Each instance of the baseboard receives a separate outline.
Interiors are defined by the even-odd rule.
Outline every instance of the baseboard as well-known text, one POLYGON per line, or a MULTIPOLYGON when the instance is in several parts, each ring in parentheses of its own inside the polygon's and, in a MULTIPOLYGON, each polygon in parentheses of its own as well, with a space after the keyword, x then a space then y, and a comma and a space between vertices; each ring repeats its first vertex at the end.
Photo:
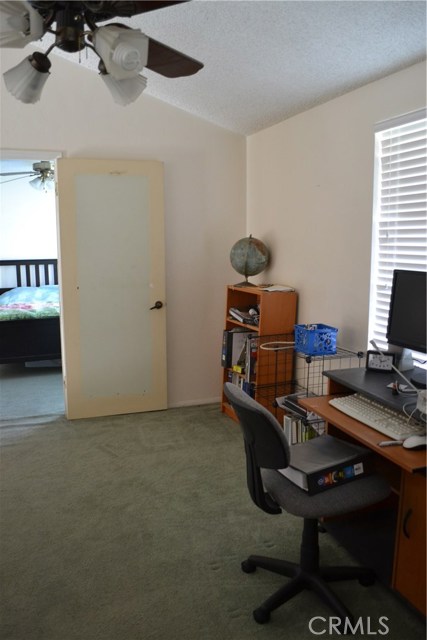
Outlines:
POLYGON ((219 405, 221 401, 221 397, 214 397, 216 398, 199 399, 177 402, 178 403, 168 404, 169 408, 179 408, 193 406, 212 404, 217 404, 219 405))

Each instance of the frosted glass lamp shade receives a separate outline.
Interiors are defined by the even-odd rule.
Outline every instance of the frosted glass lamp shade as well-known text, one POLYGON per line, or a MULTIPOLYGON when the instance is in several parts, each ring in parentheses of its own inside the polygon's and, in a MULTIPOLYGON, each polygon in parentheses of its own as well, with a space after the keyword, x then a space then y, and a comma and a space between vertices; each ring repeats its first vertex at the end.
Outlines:
POLYGON ((23 48, 30 42, 40 38, 44 34, 43 20, 41 15, 27 2, 6 0, 0 2, 0 47, 17 48, 23 48))
POLYGON ((39 100, 45 83, 50 75, 49 70, 51 64, 46 55, 36 52, 31 56, 26 58, 19 64, 3 74, 5 84, 8 91, 15 97, 22 102, 28 104, 33 104, 39 100))
POLYGON ((149 38, 138 29, 130 29, 116 25, 106 25, 95 30, 92 37, 94 47, 105 66, 107 73, 117 80, 122 80, 128 78, 135 78, 142 70, 146 65, 148 58, 148 52, 149 38))
POLYGON ((116 80, 109 74, 100 73, 101 77, 108 88, 115 102, 120 105, 125 106, 133 102, 141 95, 147 84, 147 80, 143 75, 138 75, 133 78, 127 78, 120 80, 116 80))
POLYGON ((54 180, 53 176, 47 176, 42 175, 30 180, 29 184, 35 189, 39 191, 51 191, 54 187, 54 180))

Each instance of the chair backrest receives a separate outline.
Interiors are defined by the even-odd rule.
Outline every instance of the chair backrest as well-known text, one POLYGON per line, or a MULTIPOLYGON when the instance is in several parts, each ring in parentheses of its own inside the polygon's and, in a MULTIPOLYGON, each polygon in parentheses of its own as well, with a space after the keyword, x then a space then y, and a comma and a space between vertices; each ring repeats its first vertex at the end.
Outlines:
POLYGON ((237 415, 244 438, 247 468, 247 483, 250 495, 257 506, 267 513, 281 513, 281 509, 264 490, 260 469, 264 468, 273 469, 280 469, 288 467, 290 456, 289 445, 279 423, 271 413, 237 386, 231 383, 225 383, 224 392, 237 415))

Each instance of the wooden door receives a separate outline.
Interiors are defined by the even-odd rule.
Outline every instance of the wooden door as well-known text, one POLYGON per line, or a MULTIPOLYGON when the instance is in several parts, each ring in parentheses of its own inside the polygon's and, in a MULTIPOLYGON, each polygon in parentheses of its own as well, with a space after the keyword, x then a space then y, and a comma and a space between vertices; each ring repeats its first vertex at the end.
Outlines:
POLYGON ((66 414, 69 419, 164 409, 167 405, 166 362, 166 325, 164 257, 163 188, 163 165, 155 161, 99 160, 74 158, 70 159, 60 158, 56 164, 59 249, 59 268, 61 296, 61 331, 66 414))

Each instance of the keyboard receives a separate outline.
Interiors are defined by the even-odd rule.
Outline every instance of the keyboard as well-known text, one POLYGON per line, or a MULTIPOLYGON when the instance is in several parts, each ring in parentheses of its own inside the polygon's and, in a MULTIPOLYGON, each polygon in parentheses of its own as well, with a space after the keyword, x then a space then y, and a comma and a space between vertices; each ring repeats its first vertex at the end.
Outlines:
POLYGON ((334 398, 329 400, 329 404, 340 411, 374 429, 380 433, 394 440, 403 440, 412 435, 424 435, 426 431, 425 426, 416 423, 400 412, 389 408, 360 394, 356 393, 348 396, 334 398))

